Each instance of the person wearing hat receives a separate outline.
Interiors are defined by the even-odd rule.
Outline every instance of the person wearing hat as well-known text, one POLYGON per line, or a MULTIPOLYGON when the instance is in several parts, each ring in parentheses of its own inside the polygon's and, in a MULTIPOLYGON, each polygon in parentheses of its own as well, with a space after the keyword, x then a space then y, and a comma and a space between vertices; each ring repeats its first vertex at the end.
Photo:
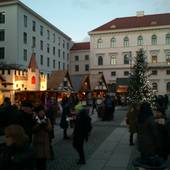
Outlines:
POLYGON ((92 128, 91 122, 91 118, 89 116, 89 110, 82 104, 80 103, 75 106, 75 109, 77 113, 75 124, 75 125, 73 133, 73 147, 75 148, 79 155, 79 159, 77 163, 78 164, 85 164, 85 160, 84 147, 84 141, 88 141, 88 137, 90 132, 92 128))
POLYGON ((19 123, 24 129, 29 138, 30 143, 32 140, 32 130, 34 122, 33 121, 33 106, 31 102, 27 100, 23 101, 22 101, 20 109, 21 114, 20 117, 19 123))

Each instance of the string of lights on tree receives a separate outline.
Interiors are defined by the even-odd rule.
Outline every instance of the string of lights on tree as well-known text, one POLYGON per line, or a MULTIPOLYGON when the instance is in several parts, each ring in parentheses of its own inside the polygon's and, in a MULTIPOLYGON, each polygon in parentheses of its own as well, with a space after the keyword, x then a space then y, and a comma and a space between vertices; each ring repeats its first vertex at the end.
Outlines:
POLYGON ((129 79, 129 87, 128 91, 129 95, 129 103, 132 104, 137 104, 145 102, 148 102, 152 105, 150 106, 154 106, 154 92, 150 83, 148 79, 150 75, 149 76, 148 67, 148 63, 146 62, 146 58, 145 53, 142 48, 137 53, 135 58, 134 59, 134 64, 131 70, 130 76, 129 79))

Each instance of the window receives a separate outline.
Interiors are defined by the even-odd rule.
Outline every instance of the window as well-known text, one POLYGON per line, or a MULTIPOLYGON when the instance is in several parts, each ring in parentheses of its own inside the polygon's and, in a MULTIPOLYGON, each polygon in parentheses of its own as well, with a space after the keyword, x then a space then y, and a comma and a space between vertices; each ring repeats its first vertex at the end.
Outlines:
POLYGON ((65 52, 63 50, 63 59, 65 59, 65 52))
POLYGON ((157 56, 152 56, 152 58, 151 62, 153 63, 157 63, 157 56))
POLYGON ((111 56, 111 64, 114 65, 116 64, 116 57, 115 56, 111 56))
POLYGON ((152 35, 151 44, 153 45, 157 45, 157 36, 156 35, 152 35))
POLYGON ((50 37, 50 33, 48 29, 47 31, 47 38, 49 41, 50 37))
POLYGON ((124 76, 128 76, 129 75, 129 71, 124 71, 124 76))
POLYGON ((166 44, 170 44, 170 34, 167 34, 166 37, 166 44))
POLYGON ((55 60, 53 60, 53 67, 55 70, 55 60))
POLYGON ((43 36, 43 26, 40 26, 40 35, 43 36))
POLYGON ((60 40, 61 40, 59 36, 58 38, 58 46, 60 46, 60 40))
POLYGON ((170 75, 170 70, 166 70, 167 75, 170 75))
POLYGON ((114 48, 116 43, 116 39, 114 38, 112 38, 111 41, 111 48, 114 48))
POLYGON ((55 55, 55 47, 53 47, 53 55, 55 55))
POLYGON ((24 61, 27 61, 27 50, 25 48, 23 51, 23 57, 24 61))
POLYGON ((75 71, 78 72, 79 70, 79 65, 75 65, 75 71))
POLYGON ((65 48, 65 41, 63 39, 63 48, 65 48))
POLYGON ((27 17, 28 16, 24 15, 24 27, 27 27, 27 17))
POLYGON ((75 61, 79 61, 79 56, 75 56, 75 61))
POLYGON ((152 70, 152 75, 157 75, 157 70, 152 70))
POLYGON ((137 45, 139 46, 143 45, 143 37, 142 36, 138 36, 137 45))
POLYGON ((34 31, 35 33, 36 29, 36 22, 34 21, 32 21, 32 31, 34 31))
POLYGON ((116 71, 112 71, 111 74, 111 76, 116 76, 116 71))
POLYGON ((89 71, 89 65, 87 63, 85 66, 85 71, 89 71))
POLYGON ((169 66, 170 63, 170 53, 169 51, 166 55, 166 61, 169 66))
POLYGON ((129 39, 130 38, 126 37, 124 39, 124 47, 128 47, 129 45, 129 39))
POLYGON ((157 91, 158 90, 158 86, 157 83, 152 83, 152 87, 154 91, 155 89, 157 91))
POLYGON ((5 30, 0 30, 0 41, 4 41, 5 39, 5 30))
POLYGON ((0 12, 0 24, 4 24, 5 22, 5 12, 0 12))
POLYGON ((65 70, 65 63, 63 63, 63 70, 65 70))
POLYGON ((4 47, 0 47, 0 59, 4 59, 5 57, 5 48, 4 47))
POLYGON ((40 64, 43 65, 43 55, 41 55, 40 58, 40 64))
POLYGON ((25 31, 23 34, 23 40, 24 44, 27 44, 27 33, 25 31))
POLYGON ((58 49, 58 57, 60 57, 60 49, 58 49))
POLYGON ((50 65, 50 58, 48 56, 47 61, 47 67, 51 66, 50 65))
POLYGON ((129 57, 126 53, 124 56, 124 64, 129 64, 129 57))
POLYGON ((69 53, 67 53, 67 61, 69 61, 69 53))
POLYGON ((40 40, 40 49, 43 50, 43 42, 44 41, 40 40))
POLYGON ((32 47, 35 48, 36 46, 36 37, 33 36, 32 39, 32 47))
POLYGON ((67 50, 69 50, 69 43, 67 43, 67 50))
POLYGON ((170 92, 170 82, 168 82, 167 85, 167 92, 170 92))
POLYGON ((85 55, 85 60, 89 60, 89 55, 85 55))
POLYGON ((61 67, 60 60, 58 63, 58 69, 62 68, 61 67))
POLYGON ((50 51, 50 48, 48 42, 47 44, 47 53, 51 52, 50 51))
POLYGON ((102 48, 102 39, 98 39, 97 44, 97 48, 102 48))
POLYGON ((103 65, 103 58, 104 57, 100 56, 98 58, 98 65, 103 65))
POLYGON ((55 41, 55 33, 53 33, 53 44, 55 41))

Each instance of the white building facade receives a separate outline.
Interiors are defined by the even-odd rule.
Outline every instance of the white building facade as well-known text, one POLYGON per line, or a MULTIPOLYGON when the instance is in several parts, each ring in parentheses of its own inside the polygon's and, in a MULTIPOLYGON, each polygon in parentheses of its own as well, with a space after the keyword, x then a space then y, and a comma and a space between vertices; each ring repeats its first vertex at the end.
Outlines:
POLYGON ((63 70, 67 70, 69 65, 69 53, 71 42, 71 38, 65 34, 60 30, 32 10, 21 2, 17 0, 5 1, 5 0, 0 2, 0 63, 11 64, 18 65, 26 68, 30 59, 30 57, 34 49, 36 56, 37 63, 41 72, 48 74, 53 70, 57 70, 59 69, 63 70))
POLYGON ((108 84, 116 83, 117 78, 128 78, 129 76, 130 68, 133 64, 133 59, 139 49, 143 48, 148 61, 150 70, 152 74, 150 78, 151 83, 158 94, 165 94, 170 93, 170 20, 167 18, 170 18, 170 13, 166 14, 144 15, 144 12, 138 12, 137 16, 122 18, 117 18, 89 32, 90 38, 90 73, 92 74, 103 73, 108 84))
POLYGON ((70 75, 86 75, 90 73, 90 42, 82 42, 80 43, 74 43, 70 51, 70 75))

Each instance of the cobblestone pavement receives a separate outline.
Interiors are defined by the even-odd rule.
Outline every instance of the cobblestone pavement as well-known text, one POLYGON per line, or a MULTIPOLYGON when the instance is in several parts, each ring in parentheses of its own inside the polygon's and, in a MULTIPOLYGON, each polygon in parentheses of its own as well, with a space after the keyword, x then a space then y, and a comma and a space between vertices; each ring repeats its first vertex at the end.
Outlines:
MULTIPOLYGON (((51 161, 48 161, 48 170, 78 170, 80 167, 80 165, 77 165, 76 162, 78 160, 78 156, 76 151, 73 148, 71 139, 69 140, 63 140, 62 137, 62 133, 60 133, 58 132, 56 136, 56 140, 53 145, 55 153, 55 159, 51 161)), ((115 121, 105 122, 98 120, 97 120, 93 123, 93 127, 92 132, 89 138, 89 141, 85 144, 84 151, 85 149, 86 161, 91 156, 102 143, 111 133, 116 127, 120 126, 120 124, 127 110, 124 108, 119 107, 115 112, 115 121)), ((69 134, 73 133, 72 132, 71 128, 69 131, 69 134)), ((57 128, 59 132, 61 130, 57 128)))

